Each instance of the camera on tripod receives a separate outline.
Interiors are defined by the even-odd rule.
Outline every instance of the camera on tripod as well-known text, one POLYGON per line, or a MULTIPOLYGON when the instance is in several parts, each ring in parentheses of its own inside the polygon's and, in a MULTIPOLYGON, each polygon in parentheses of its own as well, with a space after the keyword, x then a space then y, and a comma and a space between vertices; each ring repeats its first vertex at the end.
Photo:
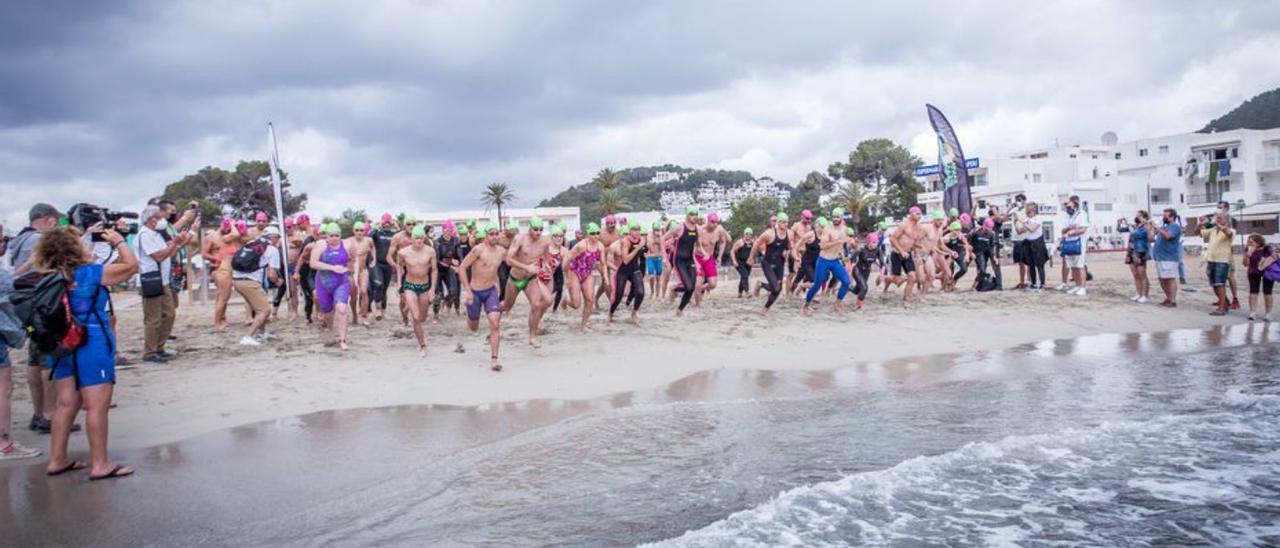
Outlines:
MULTIPOLYGON (((69 209, 67 215, 71 224, 86 232, 90 233, 93 241, 103 241, 101 231, 107 229, 116 229, 116 222, 121 219, 139 219, 139 214, 135 212, 109 210, 92 204, 82 203, 73 206, 69 209), (102 225, 96 229, 93 228, 98 224, 102 225)), ((122 236, 137 233, 137 224, 130 224, 126 230, 118 230, 122 236)))

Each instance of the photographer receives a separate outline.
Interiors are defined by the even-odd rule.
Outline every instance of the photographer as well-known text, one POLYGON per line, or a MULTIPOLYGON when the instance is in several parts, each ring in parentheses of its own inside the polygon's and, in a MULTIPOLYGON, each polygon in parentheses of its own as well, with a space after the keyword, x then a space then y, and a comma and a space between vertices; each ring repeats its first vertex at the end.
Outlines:
POLYGON ((1139 210, 1136 215, 1132 226, 1124 225, 1129 235, 1124 262, 1129 265, 1135 285, 1136 293, 1130 300, 1141 305, 1148 302, 1150 287, 1147 272, 1147 263, 1151 245, 1150 215, 1144 210, 1139 210))
POLYGON ((1165 294, 1165 299, 1160 305, 1164 307, 1172 308, 1176 307, 1176 300, 1180 275, 1180 265, 1183 257, 1182 236, 1182 229, 1177 212, 1172 209, 1165 209, 1162 216, 1162 223, 1158 225, 1148 222, 1147 226, 1151 230, 1153 243, 1151 247, 1151 254, 1156 264, 1157 276, 1162 289, 1165 294))
POLYGON ((110 463, 107 456, 108 415, 114 388, 116 343, 114 334, 105 321, 107 298, 101 288, 128 280, 137 269, 137 261, 121 236, 111 230, 101 230, 97 236, 118 250, 121 259, 108 266, 94 264, 73 227, 50 230, 35 249, 34 268, 43 274, 58 273, 66 280, 73 281, 66 294, 71 312, 84 327, 85 339, 72 355, 48 360, 58 392, 57 406, 53 419, 49 462, 46 471, 51 476, 88 468, 90 481, 128 476, 134 472, 132 468, 110 463), (68 443, 73 421, 82 407, 86 409, 90 452, 90 464, 68 458, 68 443))
POLYGON ((1227 297, 1227 287, 1232 253, 1231 242, 1234 232, 1230 226, 1230 220, 1224 211, 1216 212, 1211 220, 1208 216, 1201 218, 1199 234, 1208 245, 1205 256, 1209 281, 1218 300, 1216 310, 1209 314, 1215 316, 1224 316, 1230 307, 1230 302, 1227 297))
MULTIPOLYGON (((161 224, 167 240, 182 232, 189 232, 193 234, 198 234, 199 224, 199 217, 198 204, 193 201, 188 203, 187 210, 179 215, 175 202, 168 199, 160 198, 153 201, 163 210, 164 220, 161 224)), ((186 276, 185 263, 187 252, 184 245, 170 258, 171 264, 169 279, 169 288, 173 295, 173 306, 176 311, 180 303, 179 295, 186 285, 186 276)))
POLYGON ((174 326, 176 297, 170 290, 172 259, 190 239, 189 228, 171 236, 164 232, 165 226, 161 224, 168 216, 160 205, 149 205, 141 212, 142 226, 138 237, 140 284, 143 308, 145 338, 143 360, 153 363, 166 363, 170 355, 163 348, 174 326))
MULTIPOLYGON (((118 262, 121 256, 117 248, 110 243, 105 236, 105 231, 110 228, 123 238, 130 234, 133 230, 126 219, 139 217, 136 213, 110 211, 94 205, 81 203, 71 207, 67 214, 70 224, 82 233, 81 240, 92 259, 93 264, 106 266, 118 262)), ((109 285, 104 285, 102 289, 107 296, 107 314, 112 331, 115 332, 117 320, 111 295, 112 289, 109 285)), ((116 353, 116 366, 127 365, 127 362, 120 353, 116 353)))

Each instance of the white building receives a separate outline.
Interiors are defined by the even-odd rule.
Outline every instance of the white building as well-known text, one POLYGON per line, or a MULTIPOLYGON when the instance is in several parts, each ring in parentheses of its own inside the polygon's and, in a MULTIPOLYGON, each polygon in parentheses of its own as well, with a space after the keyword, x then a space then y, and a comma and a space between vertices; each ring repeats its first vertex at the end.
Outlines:
POLYGON ((657 171, 654 176, 650 179, 649 183, 666 183, 679 181, 681 178, 680 174, 676 172, 666 171, 657 171))
MULTIPOLYGON (((579 228, 581 223, 579 207, 543 207, 541 208, 503 208, 504 222, 514 220, 520 224, 522 230, 527 230, 529 220, 534 216, 538 216, 549 225, 563 221, 566 225, 569 233, 579 228)), ((416 212, 414 214, 417 220, 436 230, 447 220, 457 224, 472 220, 482 224, 498 222, 496 208, 487 210, 462 210, 424 213, 416 212)))
MULTIPOLYGON (((1212 211, 1220 199, 1228 201, 1243 233, 1261 232, 1272 242, 1280 239, 1277 219, 1280 214, 1280 128, 1264 130, 1234 130, 1209 134, 1191 133, 1098 145, 1078 145, 1030 150, 998 158, 983 158, 973 173, 972 195, 980 216, 990 204, 1004 209, 1020 192, 1041 206, 1041 212, 1053 215, 1046 228, 1065 223, 1067 217, 1059 208, 1069 195, 1078 195, 1090 218, 1090 234, 1105 247, 1123 245, 1125 239, 1115 230, 1120 219, 1132 219, 1140 208, 1157 216, 1164 208, 1172 208, 1191 221, 1212 211)), ((937 174, 920 177, 929 191, 920 194, 917 200, 929 210, 941 208, 942 198, 937 174)))
POLYGON ((734 205, 748 197, 769 197, 777 199, 784 208, 791 194, 785 187, 768 177, 747 181, 735 187, 727 187, 714 180, 708 180, 693 192, 681 191, 665 191, 660 195, 659 202, 663 211, 683 215, 683 210, 690 205, 694 205, 705 212, 715 212, 727 219, 734 205))

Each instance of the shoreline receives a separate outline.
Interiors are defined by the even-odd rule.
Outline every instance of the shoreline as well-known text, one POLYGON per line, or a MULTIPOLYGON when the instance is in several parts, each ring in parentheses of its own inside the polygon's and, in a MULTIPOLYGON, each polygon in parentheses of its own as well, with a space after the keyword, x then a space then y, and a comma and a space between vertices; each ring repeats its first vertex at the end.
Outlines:
MULTIPOLYGON (((442 318, 442 325, 427 324, 428 358, 418 358, 411 330, 401 327, 398 317, 352 330, 352 349, 346 353, 320 346, 320 330, 291 324, 272 326, 279 338, 260 348, 237 347, 238 329, 217 332, 203 325, 211 315, 211 307, 183 303, 178 313, 179 358, 160 367, 141 363, 119 372, 112 418, 111 449, 126 450, 170 443, 237 426, 329 410, 425 404, 468 406, 541 399, 584 400, 661 387, 699 372, 726 368, 784 371, 823 371, 864 363, 948 353, 995 351, 1051 340, 1112 333, 1154 332, 1246 323, 1242 314, 1208 317, 1205 291, 1180 294, 1181 306, 1173 310, 1127 302, 1127 274, 1118 258, 1097 260, 1089 297, 1083 299, 1054 292, 1033 295, 1020 292, 930 294, 930 303, 903 310, 895 293, 886 301, 873 292, 864 310, 839 319, 821 306, 810 320, 798 317, 799 300, 781 300, 769 319, 759 317, 757 299, 735 299, 734 288, 722 285, 704 307, 677 321, 666 303, 645 304, 639 329, 623 321, 608 326, 601 315, 593 318, 594 332, 581 337, 575 329, 578 311, 547 315, 542 349, 532 349, 524 342, 526 305, 519 304, 503 324, 503 373, 488 372, 486 328, 470 335, 460 320, 442 318)), ((24 382, 15 389, 14 431, 20 441, 44 449, 48 439, 25 430, 30 405, 24 382)), ((132 349, 128 336, 141 321, 139 309, 126 305, 119 309, 125 349, 132 349)), ((84 436, 72 435, 72 451, 85 451, 84 436)), ((243 316, 235 302, 228 314, 234 320, 243 316)))

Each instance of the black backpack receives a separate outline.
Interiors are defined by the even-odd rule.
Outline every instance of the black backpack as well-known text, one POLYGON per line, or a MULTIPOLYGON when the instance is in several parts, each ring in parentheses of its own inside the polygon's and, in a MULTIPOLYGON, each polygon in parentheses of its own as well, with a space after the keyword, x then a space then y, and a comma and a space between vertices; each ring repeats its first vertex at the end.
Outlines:
POLYGON ((69 303, 68 282, 61 274, 56 272, 45 274, 30 274, 15 280, 11 299, 17 318, 26 327, 31 344, 39 351, 56 359, 74 354, 75 350, 84 344, 87 337, 86 328, 73 314, 69 303))
POLYGON ((265 238, 259 238, 243 245, 235 254, 232 258, 231 263, 232 269, 237 272, 246 273, 252 273, 258 271, 261 267, 261 258, 269 244, 265 238))

